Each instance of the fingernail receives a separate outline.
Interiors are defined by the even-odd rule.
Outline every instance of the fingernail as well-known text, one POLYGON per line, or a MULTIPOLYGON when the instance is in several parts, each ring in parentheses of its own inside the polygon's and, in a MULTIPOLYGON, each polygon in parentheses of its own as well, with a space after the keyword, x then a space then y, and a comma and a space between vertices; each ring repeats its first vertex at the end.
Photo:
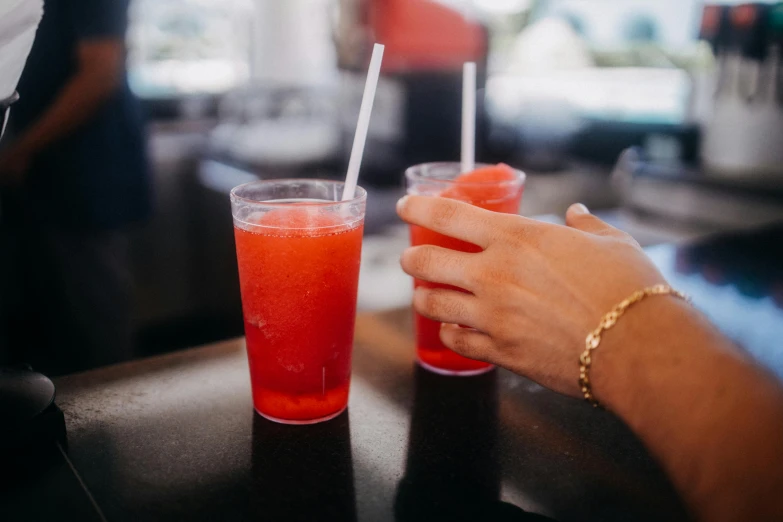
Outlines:
POLYGON ((588 214, 590 213, 589 209, 585 205, 581 203, 576 203, 578 204, 573 205, 573 211, 582 214, 588 214))
POLYGON ((402 210, 406 204, 408 199, 407 195, 398 200, 396 207, 398 213, 402 211, 402 210))

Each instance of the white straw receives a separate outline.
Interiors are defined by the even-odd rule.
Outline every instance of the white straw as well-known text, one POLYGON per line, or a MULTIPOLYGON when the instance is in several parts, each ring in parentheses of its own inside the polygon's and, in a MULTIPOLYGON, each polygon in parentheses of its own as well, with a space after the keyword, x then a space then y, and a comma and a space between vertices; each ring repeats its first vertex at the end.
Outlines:
POLYGON ((363 97, 354 141, 347 172, 342 200, 346 201, 354 198, 357 183, 368 132, 375 95, 379 79, 384 49, 384 45, 375 44, 373 51, 363 97))
POLYGON ((461 157, 461 172, 465 173, 473 171, 475 167, 476 114, 476 86, 477 80, 476 63, 472 62, 464 63, 463 74, 463 92, 462 115, 462 134, 461 157))

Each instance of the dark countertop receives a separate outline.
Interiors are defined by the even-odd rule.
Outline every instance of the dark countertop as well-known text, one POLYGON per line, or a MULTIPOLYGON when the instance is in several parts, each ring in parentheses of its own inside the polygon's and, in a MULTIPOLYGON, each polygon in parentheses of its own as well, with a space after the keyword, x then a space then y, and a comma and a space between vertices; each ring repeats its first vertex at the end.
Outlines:
MULTIPOLYGON (((112 521, 201 520, 315 520, 382 521, 455 520, 546 520, 519 509, 561 521, 687 520, 684 510, 672 488, 636 438, 611 414, 553 393, 503 370, 475 378, 450 378, 431 374, 415 367, 409 310, 358 317, 352 389, 348 411, 333 421, 315 426, 281 426, 253 414, 243 342, 238 340, 58 379, 58 402, 68 421, 68 458, 60 454, 53 474, 66 473, 64 459, 95 506, 78 494, 46 520, 81 520, 99 513, 99 519, 112 521)), ((697 306, 783 379, 783 228, 686 247, 659 246, 648 251, 674 285, 692 295, 697 306)), ((41 520, 19 507, 40 496, 33 493, 36 486, 18 487, 14 497, 0 493, 0 507, 10 505, 11 520, 41 520)), ((55 483, 74 483, 70 475, 55 483)))

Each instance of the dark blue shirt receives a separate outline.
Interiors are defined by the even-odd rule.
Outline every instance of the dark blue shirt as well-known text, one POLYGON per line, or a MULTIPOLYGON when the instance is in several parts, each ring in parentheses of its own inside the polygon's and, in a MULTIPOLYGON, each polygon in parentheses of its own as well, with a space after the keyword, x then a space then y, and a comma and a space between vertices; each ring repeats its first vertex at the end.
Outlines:
MULTIPOLYGON (((40 218, 66 226, 93 229, 114 229, 146 217, 150 209, 150 188, 142 121, 137 103, 128 86, 124 71, 121 86, 89 121, 37 154, 26 180, 24 190, 27 205, 35 205, 40 218)), ((33 47, 18 87, 20 99, 13 109, 12 122, 14 133, 21 133, 41 117, 77 70, 77 47, 80 42, 96 39, 113 38, 124 40, 127 27, 128 0, 45 0, 44 13, 33 47)))

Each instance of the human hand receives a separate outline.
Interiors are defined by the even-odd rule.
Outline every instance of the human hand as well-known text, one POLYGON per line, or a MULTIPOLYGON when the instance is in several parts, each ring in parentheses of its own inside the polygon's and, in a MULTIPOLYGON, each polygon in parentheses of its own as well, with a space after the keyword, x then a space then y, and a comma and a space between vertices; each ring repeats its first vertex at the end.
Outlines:
POLYGON ((23 181, 24 177, 29 169, 32 158, 32 151, 27 147, 20 143, 14 143, 0 155, 0 185, 18 185, 23 181))
POLYGON ((404 221, 480 246, 484 252, 464 253, 429 245, 408 248, 400 260, 405 273, 422 280, 455 286, 471 293, 442 289, 416 288, 413 305, 420 314, 443 323, 441 339, 445 345, 461 355, 502 366, 561 393, 582 398, 577 382, 578 357, 583 350, 585 337, 614 306, 635 291, 664 281, 663 277, 632 238, 590 214, 583 205, 572 205, 566 216, 566 226, 548 224, 513 215, 495 213, 452 199, 408 196, 398 203, 398 213, 404 221))

